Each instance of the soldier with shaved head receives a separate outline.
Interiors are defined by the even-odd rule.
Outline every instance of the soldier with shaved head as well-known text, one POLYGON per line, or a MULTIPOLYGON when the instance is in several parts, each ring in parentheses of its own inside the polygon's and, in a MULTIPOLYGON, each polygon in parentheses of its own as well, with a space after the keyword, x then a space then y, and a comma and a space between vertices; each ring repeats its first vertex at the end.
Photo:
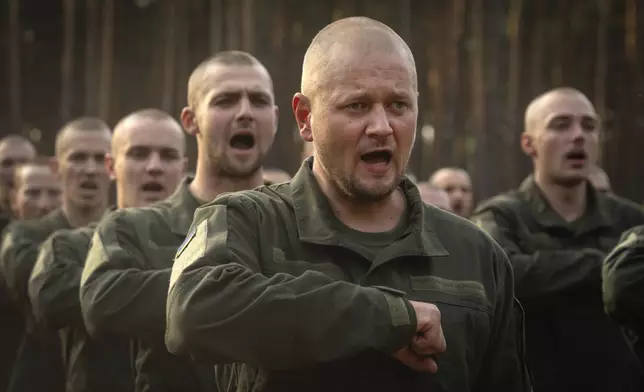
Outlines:
POLYGON ((390 27, 369 18, 356 17, 336 21, 317 33, 304 58, 301 91, 294 96, 292 106, 302 139, 313 145, 313 152, 290 182, 225 195, 198 209, 189 235, 178 250, 171 275, 167 304, 166 345, 171 352, 217 366, 219 389, 253 391, 529 391, 529 380, 523 364, 521 329, 517 322, 511 266, 500 248, 475 225, 423 202, 417 187, 404 175, 416 133, 418 109, 416 67, 409 47, 390 27))
POLYGON ((456 214, 465 218, 469 218, 473 207, 473 192, 471 179, 469 175, 463 168, 441 168, 433 174, 429 179, 429 183, 445 191, 448 195, 450 200, 451 210, 456 214))
MULTIPOLYGON (((191 359, 170 354, 164 345, 166 299, 175 253, 188 234, 196 208, 214 199, 219 194, 258 187, 263 184, 262 163, 273 142, 277 127, 277 113, 271 76, 260 61, 248 53, 239 51, 223 51, 205 60, 195 68, 189 79, 186 107, 181 112, 183 129, 197 140, 198 155, 195 175, 184 179, 173 194, 165 200, 146 207, 119 209, 100 222, 94 234, 80 282, 80 304, 89 335, 96 338, 106 335, 125 336, 136 343, 135 392, 211 391, 214 384, 213 366, 200 366, 191 359)), ((160 147, 160 134, 147 133, 146 139, 132 139, 118 148, 129 159, 151 157, 147 166, 157 168, 138 177, 140 184, 132 183, 138 176, 129 176, 122 190, 124 203, 130 186, 139 206, 164 196, 176 178, 167 171, 165 180, 160 178, 158 169, 166 164, 172 167, 181 161, 172 160, 183 155, 184 145, 175 143, 173 149, 160 147)), ((167 130, 163 140, 180 140, 173 121, 155 122, 156 126, 167 130)), ((132 129, 133 135, 140 133, 140 127, 150 126, 149 120, 139 119, 132 129)))
POLYGON ((642 372, 621 331, 604 313, 601 298, 601 268, 603 259, 617 242, 622 232, 644 222, 644 213, 637 205, 609 194, 598 192, 588 180, 597 160, 600 120, 592 104, 584 94, 572 88, 557 88, 537 97, 528 107, 525 114, 525 128, 521 138, 521 148, 533 161, 533 174, 526 178, 517 190, 492 198, 478 206, 472 219, 490 234, 504 249, 514 267, 517 295, 526 311, 526 336, 529 362, 534 378, 536 392, 599 391, 641 391, 642 372))
POLYGON ((9 218, 11 214, 10 204, 11 192, 13 188, 14 170, 18 165, 31 161, 36 157, 36 150, 30 141, 21 135, 8 135, 0 140, 0 208, 9 218))
POLYGON ((111 139, 111 130, 102 120, 91 117, 82 117, 65 124, 57 134, 55 144, 56 159, 51 162, 62 190, 61 206, 41 218, 14 222, 7 227, 0 250, 0 266, 9 293, 16 305, 20 307, 26 317, 26 332, 15 364, 9 391, 34 391, 38 390, 59 391, 64 389, 64 380, 58 338, 54 331, 37 324, 33 317, 27 291, 29 277, 36 260, 39 248, 49 235, 58 230, 84 226, 99 219, 107 208, 109 179, 104 163, 105 155, 109 150, 111 139))
MULTIPOLYGON (((39 322, 59 329, 63 345, 62 355, 66 373, 67 392, 103 391, 118 392, 132 392, 134 385, 131 370, 130 340, 122 335, 90 337, 85 328, 80 309, 79 291, 81 276, 96 224, 73 230, 62 230, 49 237, 41 248, 29 282, 29 292, 34 316, 39 322)), ((171 195, 182 180, 186 167, 185 148, 185 136, 178 122, 165 112, 155 109, 143 109, 130 114, 117 123, 114 130, 110 153, 106 158, 105 165, 116 186, 117 209, 142 207, 164 199, 171 195)))

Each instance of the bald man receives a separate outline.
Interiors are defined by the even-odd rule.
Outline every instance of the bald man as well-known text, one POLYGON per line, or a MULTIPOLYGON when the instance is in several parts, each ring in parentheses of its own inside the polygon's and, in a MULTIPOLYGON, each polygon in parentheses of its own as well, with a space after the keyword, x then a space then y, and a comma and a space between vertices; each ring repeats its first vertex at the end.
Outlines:
MULTIPOLYGON (((34 316, 39 322, 59 329, 63 343, 62 354, 66 372, 67 392, 131 392, 134 388, 131 366, 130 341, 122 336, 101 336, 94 339, 89 336, 82 321, 79 292, 82 271, 96 223, 82 228, 60 231, 49 237, 41 248, 29 281, 29 294, 34 316)), ((182 180, 187 165, 185 136, 178 122, 167 113, 156 109, 144 109, 129 114, 115 125, 110 154, 104 163, 112 179, 116 181, 117 197, 117 209, 142 207, 164 199, 172 194, 182 180)))
MULTIPOLYGON (((216 198, 220 194, 258 187, 263 183, 262 163, 272 144, 277 128, 277 107, 275 103, 271 76, 261 62, 248 53, 239 51, 224 51, 206 59, 193 70, 188 83, 188 105, 182 110, 181 119, 185 131, 197 139, 198 153, 195 176, 184 180, 170 197, 147 207, 116 210, 104 219, 96 229, 81 278, 80 301, 83 317, 90 336, 99 337, 105 334, 115 334, 128 337, 137 343, 135 391, 173 392, 178 391, 207 392, 212 390, 214 382, 213 366, 198 366, 191 358, 179 357, 168 352, 164 343, 166 299, 175 254, 186 237, 191 238, 189 228, 197 207, 216 198)), ((209 233, 217 236, 218 229, 209 233)))
POLYGON ((422 202, 418 189, 404 175, 416 133, 418 109, 415 61, 407 44, 389 27, 372 19, 357 17, 339 20, 319 31, 304 57, 301 92, 294 95, 292 106, 302 139, 314 145, 313 157, 305 160, 292 182, 225 195, 197 210, 190 234, 176 254, 167 302, 166 346, 174 353, 219 366, 220 375, 237 375, 218 379, 220 388, 232 385, 235 390, 272 391, 527 391, 530 385, 522 363, 521 332, 516 322, 511 266, 500 248, 473 224, 422 202))
POLYGON ((594 107, 584 94, 572 88, 557 88, 536 98, 526 109, 524 131, 521 137, 521 148, 533 161, 533 172, 517 190, 493 198, 479 205, 472 219, 490 234, 504 249, 514 267, 517 294, 526 310, 526 334, 530 366, 533 372, 536 392, 583 391, 641 391, 642 372, 618 326, 612 323, 604 313, 601 298, 601 272, 602 260, 618 241, 622 232, 644 222, 644 214, 638 206, 617 197, 597 192, 587 179, 597 159, 600 128, 599 119, 594 107))
POLYGON ((452 211, 456 214, 465 218, 469 218, 473 205, 473 192, 471 179, 469 175, 464 169, 447 167, 438 170, 429 178, 429 183, 443 190, 448 194, 452 211))
POLYGON ((50 157, 40 157, 34 161, 18 165, 15 169, 11 202, 12 210, 16 218, 20 220, 33 219, 39 219, 60 206, 61 198, 61 188, 58 180, 52 169, 50 157))
POLYGON ((37 257, 39 248, 49 235, 58 230, 84 226, 100 218, 107 207, 109 178, 104 166, 105 155, 109 150, 111 138, 111 130, 102 120, 90 117, 82 117, 65 124, 57 134, 55 143, 56 159, 51 163, 61 184, 62 194, 61 206, 41 218, 14 222, 7 227, 0 250, 0 267, 5 279, 10 296, 26 317, 26 332, 16 362, 8 392, 47 390, 52 391, 63 390, 65 386, 58 338, 56 331, 43 328, 34 321, 31 311, 27 290, 29 278, 37 257))
MULTIPOLYGON (((0 139, 0 208, 7 216, 11 216, 11 210, 10 206, 11 198, 11 191, 13 188, 14 170, 16 166, 33 160, 36 156, 36 150, 31 142, 21 135, 9 135, 0 139)), ((3 225, 0 229, 4 228, 3 225)))
POLYGON ((429 183, 424 182, 417 184, 420 194, 422 201, 428 204, 433 205, 446 211, 452 212, 449 196, 445 191, 429 183))

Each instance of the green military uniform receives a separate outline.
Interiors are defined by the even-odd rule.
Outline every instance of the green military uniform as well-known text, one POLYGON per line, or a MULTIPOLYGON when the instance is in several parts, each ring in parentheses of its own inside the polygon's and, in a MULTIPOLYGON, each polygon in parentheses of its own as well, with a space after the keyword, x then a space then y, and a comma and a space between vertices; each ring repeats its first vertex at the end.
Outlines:
POLYGON ((60 354, 60 347, 58 338, 54 332, 36 325, 33 319, 27 292, 28 280, 37 257, 39 248, 49 235, 58 230, 72 228, 61 209, 57 209, 40 219, 13 222, 6 228, 0 250, 0 267, 10 296, 25 314, 25 334, 15 362, 8 392, 33 391, 45 390, 50 391, 62 391, 64 387, 64 376, 60 354))
POLYGON ((190 235, 177 253, 168 298, 166 343, 170 351, 215 364, 229 364, 226 379, 218 379, 221 390, 260 391, 528 391, 529 381, 523 363, 521 329, 517 323, 511 266, 503 252, 489 237, 469 222, 423 203, 416 187, 407 179, 400 186, 407 199, 409 213, 392 232, 368 234, 351 230, 335 218, 311 171, 312 158, 307 159, 292 182, 222 196, 197 211, 190 235), (448 350, 438 356, 439 372, 435 375, 414 371, 392 358, 392 354, 410 343, 416 332, 416 317, 408 299, 436 304, 442 312, 442 324, 448 350))
POLYGON ((29 290, 34 316, 41 323, 60 330, 63 360, 66 371, 66 384, 68 392, 131 392, 134 388, 131 366, 130 343, 127 339, 116 337, 97 339, 91 339, 86 332, 80 308, 79 290, 82 271, 96 225, 71 230, 61 230, 50 236, 41 249, 29 283, 29 290))
POLYGON ((135 378, 136 391, 200 391, 209 389, 214 377, 212 368, 200 369, 192 361, 169 354, 164 345, 165 319, 165 304, 174 254, 188 232, 194 212, 201 203, 189 192, 189 179, 180 185, 175 193, 166 200, 149 207, 116 210, 100 223, 94 235, 81 279, 80 300, 86 326, 91 336, 98 337, 106 333, 127 337, 136 342, 135 378))
POLYGON ((644 240, 644 226, 637 226, 623 234, 619 244, 608 256, 604 262, 602 271, 603 279, 603 296, 605 309, 609 316, 620 324, 625 326, 636 334, 635 350, 642 364, 644 364, 644 240))
POLYGON ((504 249, 514 267, 517 296, 525 308, 527 348, 530 367, 534 377, 535 390, 552 392, 565 391, 640 391, 641 370, 621 332, 603 312, 601 297, 601 266, 603 258, 617 242, 622 231, 644 222, 644 213, 635 205, 615 196, 599 194, 588 184, 588 201, 586 213, 576 221, 568 223, 552 209, 532 177, 528 177, 517 191, 495 197, 481 204, 471 219, 489 233, 504 249))

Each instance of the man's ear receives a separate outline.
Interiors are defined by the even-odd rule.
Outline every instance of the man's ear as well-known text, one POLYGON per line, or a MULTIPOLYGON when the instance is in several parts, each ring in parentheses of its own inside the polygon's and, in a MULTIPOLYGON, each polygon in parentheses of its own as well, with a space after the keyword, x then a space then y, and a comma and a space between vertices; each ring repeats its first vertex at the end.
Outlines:
POLYGON ((184 129, 189 135, 196 136, 200 133, 197 123, 195 113, 193 109, 189 107, 184 107, 181 112, 181 119, 182 125, 184 129))
POLYGON ((115 160, 113 156, 109 153, 105 153, 105 159, 104 161, 107 172, 110 178, 110 180, 114 181, 116 180, 115 169, 115 160))
POLYGON ((311 116, 311 106, 309 98, 300 93, 296 93, 293 98, 292 103, 292 107, 296 120, 300 135, 304 141, 308 142, 312 142, 313 138, 310 120, 311 116))
POLYGON ((522 132, 520 140, 522 152, 523 151, 527 156, 532 157, 536 157, 536 150, 534 144, 534 135, 531 134, 526 132, 522 132))

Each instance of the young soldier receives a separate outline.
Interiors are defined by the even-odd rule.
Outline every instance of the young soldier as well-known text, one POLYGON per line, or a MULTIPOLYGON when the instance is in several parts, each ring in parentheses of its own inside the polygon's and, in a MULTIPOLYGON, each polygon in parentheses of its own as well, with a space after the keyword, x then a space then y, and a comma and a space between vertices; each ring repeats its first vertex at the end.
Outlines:
POLYGON ((473 194, 471 178, 465 170, 458 168, 442 168, 435 172, 430 178, 429 183, 447 192, 450 200, 451 210, 456 214, 465 218, 469 218, 473 207, 473 194))
POLYGON ((262 184, 262 161, 273 143, 277 122, 277 109, 274 103, 273 85, 269 73, 259 61, 247 53, 233 51, 221 53, 205 61, 196 68, 189 79, 188 92, 188 106, 182 112, 182 123, 187 132, 197 138, 198 154, 195 178, 182 183, 176 193, 166 201, 148 208, 121 210, 115 211, 98 226, 88 256, 81 282, 81 305, 88 332, 95 337, 103 333, 115 333, 138 341, 136 391, 199 391, 212 389, 213 367, 206 367, 204 373, 189 360, 168 353, 164 343, 166 298, 174 254, 188 232, 196 208, 222 193, 254 188, 262 184))
MULTIPOLYGON (((63 362, 65 367, 67 392, 131 392, 134 387, 131 368, 130 342, 118 336, 102 337, 92 340, 87 334, 80 309, 79 290, 82 271, 96 223, 82 228, 56 232, 46 241, 41 249, 29 283, 29 291, 33 311, 37 321, 61 330, 63 362)), ((185 137, 179 124, 167 113, 154 109, 144 109, 128 115, 115 126, 111 151, 106 160, 107 171, 116 183, 117 193, 117 208, 140 207, 164 199, 175 191, 186 169, 185 146, 185 137)))
POLYGON ((293 98, 293 109, 303 139, 314 144, 314 157, 307 159, 291 182, 223 196, 198 210, 190 233, 176 255, 168 298, 166 345, 172 352, 215 364, 229 364, 231 378, 217 381, 231 382, 240 390, 265 391, 527 391, 530 383, 522 365, 521 334, 516 322, 511 265, 500 248, 475 225, 422 202, 417 187, 403 176, 416 134, 418 108, 416 67, 410 49, 396 33, 383 24, 367 18, 347 18, 325 27, 313 40, 304 58, 301 92, 293 98))
POLYGON ((620 330, 604 313, 601 298, 601 267, 603 258, 615 245, 623 231, 644 222, 644 214, 638 206, 617 197, 597 192, 587 179, 598 153, 599 120, 593 105, 581 92, 570 88, 558 88, 539 96, 528 106, 525 116, 525 129, 521 139, 522 150, 533 160, 534 171, 517 190, 491 199, 477 208, 473 220, 488 232, 504 249, 513 264, 518 298, 525 307, 527 350, 537 392, 581 391, 590 392, 611 390, 628 392, 641 391, 642 373, 620 330))
POLYGON ((9 391, 35 391, 39 390, 58 391, 63 390, 63 373, 57 336, 51 331, 37 327, 33 321, 27 293, 28 280, 36 260, 39 247, 49 235, 58 230, 84 226, 98 219, 104 212, 108 202, 109 177, 104 167, 104 158, 110 147, 111 131, 103 121, 93 118, 80 118, 65 125, 56 137, 56 172, 60 182, 63 194, 61 207, 37 220, 16 221, 7 227, 0 251, 0 266, 10 295, 26 316, 26 333, 15 364, 9 391))

